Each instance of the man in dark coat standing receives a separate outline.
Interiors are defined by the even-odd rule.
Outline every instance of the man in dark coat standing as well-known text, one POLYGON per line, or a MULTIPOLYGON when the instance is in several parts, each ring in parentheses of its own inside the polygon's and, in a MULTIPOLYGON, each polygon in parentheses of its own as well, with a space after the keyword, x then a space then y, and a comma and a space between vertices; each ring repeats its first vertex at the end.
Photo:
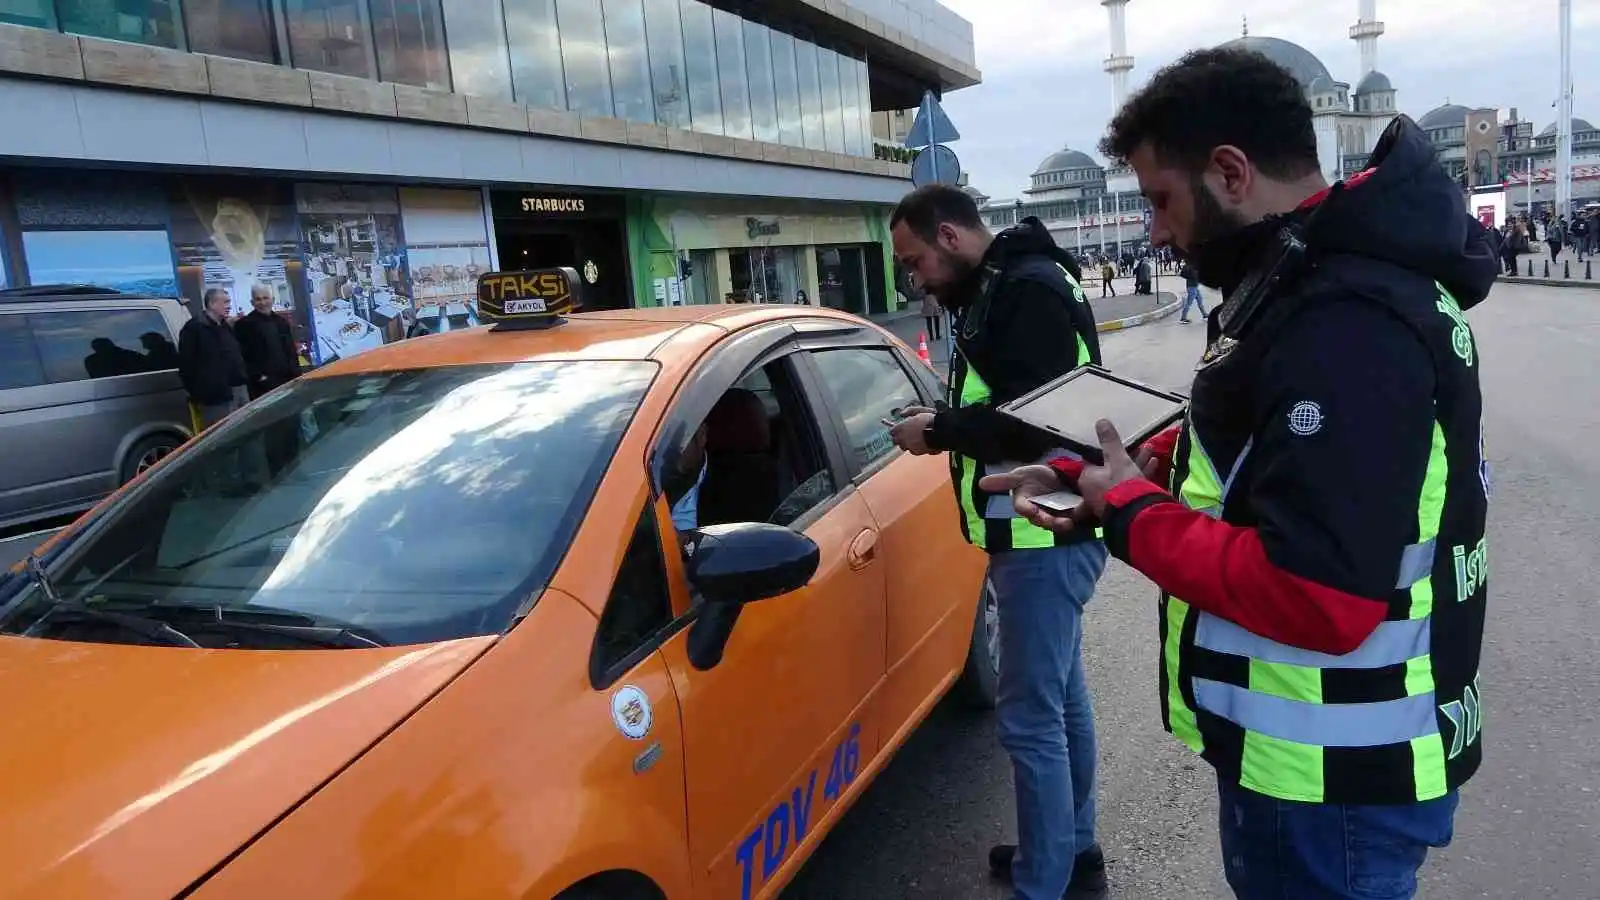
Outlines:
POLYGON ((255 399, 298 376, 300 368, 292 326, 286 317, 274 311, 270 288, 257 284, 251 290, 252 311, 237 322, 234 327, 247 375, 249 397, 255 399))
POLYGON ((219 287, 205 291, 203 312, 185 324, 179 333, 179 374, 186 391, 199 412, 198 427, 208 428, 248 402, 246 369, 239 344, 227 318, 231 300, 227 292, 219 287))

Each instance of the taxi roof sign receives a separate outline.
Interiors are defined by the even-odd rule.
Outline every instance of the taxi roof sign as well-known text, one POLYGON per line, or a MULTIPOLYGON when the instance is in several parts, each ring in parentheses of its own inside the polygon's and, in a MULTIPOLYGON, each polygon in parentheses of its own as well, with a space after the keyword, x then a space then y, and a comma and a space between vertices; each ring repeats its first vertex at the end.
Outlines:
POLYGON ((582 306, 576 295, 580 283, 577 271, 569 267, 544 269, 486 273, 479 276, 477 284, 477 304, 479 321, 492 323, 494 330, 540 329, 562 324, 564 315, 582 306))

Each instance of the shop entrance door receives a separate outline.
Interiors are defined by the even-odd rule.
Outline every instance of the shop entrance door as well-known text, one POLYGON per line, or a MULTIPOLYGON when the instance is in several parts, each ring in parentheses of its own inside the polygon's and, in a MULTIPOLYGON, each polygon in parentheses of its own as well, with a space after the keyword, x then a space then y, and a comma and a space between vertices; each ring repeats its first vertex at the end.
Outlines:
POLYGON ((521 221, 496 219, 496 234, 500 269, 508 271, 553 267, 570 267, 576 271, 584 285, 584 309, 618 309, 631 307, 631 281, 622 229, 619 222, 608 220, 521 221))
POLYGON ((849 246, 819 248, 816 252, 821 305, 842 310, 859 315, 867 315, 867 297, 863 255, 860 247, 849 246))

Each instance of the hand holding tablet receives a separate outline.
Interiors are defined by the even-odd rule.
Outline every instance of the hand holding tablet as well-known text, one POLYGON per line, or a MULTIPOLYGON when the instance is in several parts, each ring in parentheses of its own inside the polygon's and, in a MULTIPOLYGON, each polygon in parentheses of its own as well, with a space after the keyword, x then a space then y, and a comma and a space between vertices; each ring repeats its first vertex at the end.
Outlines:
POLYGON ((1077 368, 1028 394, 997 408, 999 412, 1048 437, 1053 444, 1079 454, 1086 462, 1101 466, 1104 460, 1096 423, 1103 419, 1115 424, 1131 454, 1142 443, 1183 416, 1188 405, 1185 398, 1114 374, 1097 366, 1088 365, 1077 368))

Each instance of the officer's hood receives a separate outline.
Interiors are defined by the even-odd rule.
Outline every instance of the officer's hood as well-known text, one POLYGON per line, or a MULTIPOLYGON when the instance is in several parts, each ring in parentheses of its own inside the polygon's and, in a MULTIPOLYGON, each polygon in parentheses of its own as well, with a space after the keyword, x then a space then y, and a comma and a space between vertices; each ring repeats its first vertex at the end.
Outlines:
POLYGON ((1370 157, 1369 172, 1350 180, 1346 189, 1325 201, 1307 238, 1314 251, 1345 253, 1388 261, 1430 277, 1446 287, 1464 310, 1484 300, 1498 275, 1499 264, 1486 229, 1467 212, 1460 187, 1440 165, 1424 132, 1408 116, 1400 116, 1387 128, 1370 157))
POLYGON ((1002 270, 1028 256, 1044 256, 1064 266, 1075 281, 1082 281, 1080 268, 1076 260, 1071 254, 1059 247, 1038 217, 1028 216, 1016 225, 1006 229, 995 236, 983 259, 985 264, 1002 270))

